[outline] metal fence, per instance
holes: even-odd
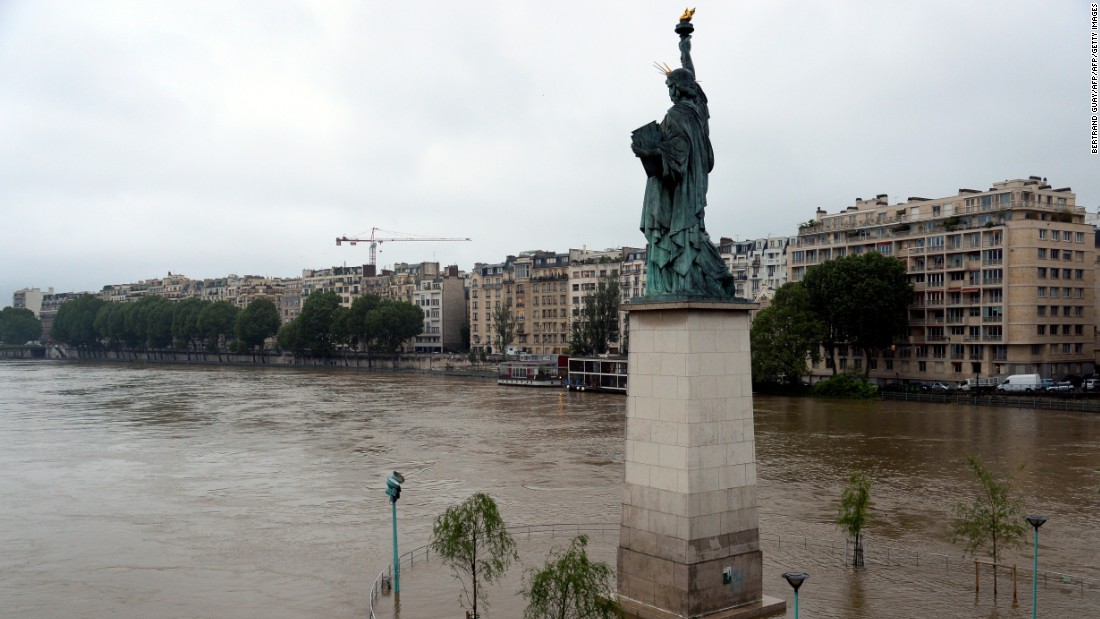
[[[969,576],[976,573],[976,563],[981,563],[981,574],[988,574],[993,569],[997,569],[999,574],[1008,574],[1014,570],[1023,582],[1032,583],[1031,565],[1015,566],[1003,562],[997,566],[993,566],[991,560],[969,558],[957,554],[951,555],[933,552],[923,552],[910,547],[887,544],[868,538],[864,538],[864,562],[866,566],[900,568],[910,572],[922,571]],[[778,533],[774,535],[760,535],[761,548],[773,547],[777,550],[796,548],[824,564],[832,564],[838,567],[845,567],[851,564],[854,541],[846,539],[817,539],[804,536]],[[1056,589],[1063,593],[1094,597],[1100,604],[1100,580],[1062,572],[1041,569],[1037,571],[1039,585],[1044,589]]]
[[[907,392],[880,391],[881,399],[922,402],[951,403],[970,405],[1059,410],[1068,411],[1100,412],[1100,394],[1089,393],[1087,397],[1080,393],[1065,395],[1055,394],[1031,396],[989,395],[950,393]]]
[[[957,579],[970,579],[975,572],[975,560],[957,554],[953,555],[917,550],[912,547],[888,544],[864,537],[864,562],[867,567],[876,566],[902,569],[908,572],[921,572]],[[821,565],[830,565],[840,569],[850,565],[853,541],[843,538],[824,539],[792,534],[776,533],[760,535],[761,550],[771,548],[777,551],[797,551]],[[544,537],[608,534],[618,535],[620,527],[618,523],[583,523],[571,524],[518,525],[509,527],[509,531],[516,540]],[[1040,569],[1037,573],[1042,590],[1053,590],[1065,594],[1085,596],[1100,604],[1100,581],[1069,573]],[[373,605],[379,596],[392,585],[393,567],[391,563],[378,573],[371,587],[368,604],[370,619],[377,619]],[[400,555],[401,569],[411,568],[417,563],[425,563],[431,558],[430,546],[426,544]],[[1029,566],[1012,566],[1003,564],[994,568],[983,560],[981,569],[983,574],[988,574],[990,569],[998,569],[1003,576],[1015,568],[1019,579],[1030,587],[1032,572]]]

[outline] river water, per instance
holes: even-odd
[[[625,400],[620,396],[499,387],[489,380],[418,375],[235,368],[156,367],[42,361],[0,363],[0,617],[365,617],[371,581],[392,557],[391,510],[383,489],[385,474],[398,469],[407,477],[398,512],[402,551],[428,542],[434,516],[478,490],[492,494],[509,524],[619,522]],[[802,568],[812,574],[802,591],[801,617],[1030,617],[1030,579],[1021,576],[1020,606],[973,595],[973,569],[948,540],[951,505],[972,497],[975,486],[962,460],[973,453],[998,472],[1012,472],[1026,511],[1050,515],[1040,534],[1040,568],[1071,575],[1071,581],[1041,589],[1040,607],[1060,616],[1100,617],[1100,594],[1079,579],[1100,580],[1100,414],[897,402],[852,402],[757,396],[755,407],[766,594],[791,599],[779,571]],[[853,574],[830,551],[812,550],[818,540],[844,540],[833,523],[843,482],[852,469],[872,474],[874,510],[869,526],[871,567]],[[404,618],[459,617],[456,582],[431,566],[404,572]],[[876,545],[927,554],[882,569],[875,567]],[[522,606],[508,599],[513,589],[494,593],[491,617],[519,617]],[[1007,557],[1031,573],[1031,528],[1026,544]],[[929,556],[952,556],[952,567],[928,573]],[[595,554],[613,559],[616,537],[607,536]]]

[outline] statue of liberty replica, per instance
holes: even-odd
[[[641,225],[648,242],[646,294],[628,304],[630,342],[626,409],[623,494],[617,566],[617,599],[631,619],[756,619],[785,613],[784,601],[763,594],[763,556],[759,541],[749,315],[756,304],[734,297],[733,277],[703,225],[709,175],[715,161],[708,130],[708,99],[696,79],[691,53],[692,11],[685,11],[674,30],[679,37],[681,69],[660,66],[673,104],[660,123],[653,122],[633,132],[632,150],[641,160],[647,176]]]
[[[647,176],[640,227],[648,242],[646,297],[705,298],[730,299],[733,295],[733,277],[707,233],[704,222],[709,173],[714,167],[714,155],[709,136],[709,109],[706,95],[698,83],[691,55],[691,34],[694,28],[690,20],[694,10],[686,11],[675,31],[680,37],[681,68],[672,69],[665,65],[656,65],[666,78],[665,82],[673,104],[659,125],[654,121],[632,133],[632,150],[641,160]]]

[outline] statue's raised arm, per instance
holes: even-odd
[[[679,46],[681,53],[681,67],[692,72],[693,76],[695,73],[695,69],[692,61],[690,52],[691,48],[691,35],[681,35]]]
[[[675,30],[680,37],[679,48],[681,52],[681,67],[695,74],[694,66],[691,57],[691,34],[694,29],[691,20],[695,10],[694,8],[690,9],[685,8],[684,12],[680,17],[680,22]]]

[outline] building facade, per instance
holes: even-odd
[[[809,268],[828,260],[873,251],[901,259],[916,292],[909,310],[909,333],[878,358],[864,359],[861,352],[841,347],[837,370],[862,370],[864,362],[870,364],[870,375],[881,382],[908,381],[957,381],[977,377],[997,377],[1019,373],[1037,373],[1052,378],[1093,372],[1097,250],[1094,227],[1085,223],[1085,209],[1077,206],[1070,187],[1054,189],[1042,177],[995,182],[988,190],[960,189],[956,195],[935,199],[911,197],[904,203],[889,205],[883,194],[831,215],[819,209],[814,220],[802,224],[790,257],[789,280],[798,282]],[[833,370],[822,363],[811,368],[813,377],[831,376]]]

